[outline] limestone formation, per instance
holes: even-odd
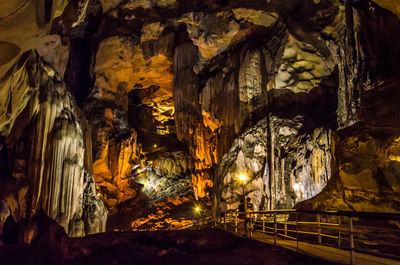
[[[128,92],[133,89],[153,89],[153,93],[142,98],[142,103],[147,105],[153,108],[153,116],[159,121],[163,123],[172,119],[170,116],[175,111],[172,102],[172,83],[173,75],[171,72],[172,61],[171,54],[172,52],[170,47],[173,40],[173,35],[169,34],[161,36],[162,28],[159,22],[145,26],[142,32],[142,36],[139,42],[131,38],[123,37],[111,37],[103,41],[100,45],[99,50],[96,56],[96,69],[95,67],[96,81],[95,85],[96,93],[92,96],[104,99],[109,99],[113,100],[113,94],[122,83],[129,84],[127,88]]]
[[[32,49],[38,48],[46,42],[47,36],[51,29],[52,23],[56,18],[61,19],[59,24],[63,24],[67,30],[83,21],[89,0],[68,1],[64,0],[51,0],[49,1],[39,0],[37,1],[3,1],[0,5],[0,46],[2,46],[0,57],[0,79],[11,68],[23,53]]]
[[[19,62],[14,68],[10,79],[1,90],[5,95],[1,107],[8,111],[2,111],[1,134],[6,137],[6,146],[9,160],[12,164],[10,175],[3,178],[2,195],[10,210],[12,217],[17,221],[27,221],[37,212],[42,210],[61,225],[70,236],[82,236],[89,233],[105,231],[106,214],[103,204],[96,196],[90,187],[93,177],[88,172],[92,166],[85,155],[90,146],[90,142],[85,141],[82,114],[55,70],[41,61],[35,52],[29,52],[19,58]]]
[[[155,203],[168,200],[170,198],[187,196],[190,191],[192,191],[192,181],[191,176],[192,164],[189,156],[182,152],[176,152],[172,153],[167,153],[150,160],[147,169],[142,174],[135,177],[137,182],[143,185],[142,192],[148,197],[151,202]]]
[[[44,61],[48,64],[54,67],[57,73],[63,78],[66,68],[69,57],[69,48],[70,48],[68,44],[63,44],[59,35],[48,35],[46,42],[42,46],[37,48],[38,53],[42,59]]]
[[[103,99],[99,99],[93,96],[87,104],[85,108],[86,115],[92,127],[93,151],[93,172],[96,183],[96,190],[103,200],[109,210],[113,210],[117,205],[133,198],[137,195],[138,189],[131,177],[132,171],[135,166],[140,164],[139,158],[140,152],[140,147],[135,130],[129,128],[127,121],[127,111],[128,103],[126,86],[122,84],[118,88],[117,93],[113,93],[113,101]]]
[[[312,132],[305,133],[302,123],[302,117],[296,117],[295,121],[272,116],[262,120],[235,140],[229,152],[222,157],[214,181],[215,196],[220,199],[224,199],[228,205],[228,209],[237,209],[239,200],[243,197],[243,190],[246,197],[250,197],[257,210],[267,210],[291,208],[301,201],[311,198],[320,192],[326,185],[331,175],[331,131],[321,128],[315,128]],[[247,179],[245,184],[241,183],[238,176],[245,173]]]
[[[319,86],[321,81],[324,77],[329,76],[333,67],[329,67],[329,61],[325,61],[321,54],[320,54],[316,48],[309,44],[296,40],[293,36],[289,35],[288,42],[287,40],[282,58],[282,63],[279,68],[275,82],[275,89],[289,89],[296,93],[301,93],[299,92],[307,93],[311,90]]]

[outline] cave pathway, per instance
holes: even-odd
[[[382,227],[372,221],[379,219],[386,221],[400,219],[399,214],[348,212],[344,211],[338,212],[333,211],[329,212],[305,211],[290,209],[284,210],[274,210],[262,212],[247,212],[247,218],[252,221],[250,232],[245,230],[245,221],[239,219],[240,214],[246,214],[233,211],[228,212],[216,223],[219,228],[240,236],[250,236],[251,239],[270,244],[274,244],[299,253],[313,257],[320,258],[334,263],[368,265],[382,264],[399,265],[398,252],[399,247],[396,236],[399,232],[399,228]],[[368,244],[373,248],[369,250],[359,247]],[[367,220],[369,225],[361,225],[360,219]],[[385,244],[390,247],[390,251],[384,248]],[[376,231],[371,237],[371,229]],[[315,243],[311,241],[313,237],[317,239]],[[345,218],[348,218],[348,223],[345,223]],[[317,218],[313,222],[312,217]],[[380,242],[376,239],[385,240]],[[249,215],[254,216],[249,219]]]

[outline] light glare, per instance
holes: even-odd
[[[246,181],[247,177],[245,174],[241,174],[240,176],[239,174],[239,180],[242,181]]]

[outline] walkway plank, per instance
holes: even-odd
[[[327,260],[327,261],[344,264],[350,264],[350,252],[347,250],[343,250],[327,246],[308,243],[299,241],[299,253]],[[371,255],[362,253],[355,252],[355,265],[400,265],[400,261]],[[252,239],[271,244],[274,244],[274,237],[270,235],[265,234],[261,232],[256,231],[252,237]],[[293,251],[297,251],[296,241],[292,240],[284,240],[277,238],[277,245],[281,246]],[[236,233],[240,235],[244,234]]]

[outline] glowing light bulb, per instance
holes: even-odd
[[[200,208],[198,207],[196,207],[195,210],[196,212],[200,212]]]
[[[239,174],[239,180],[242,181],[246,181],[247,177],[245,174],[241,174],[240,176]]]
[[[157,148],[157,144],[154,144],[154,148]]]

